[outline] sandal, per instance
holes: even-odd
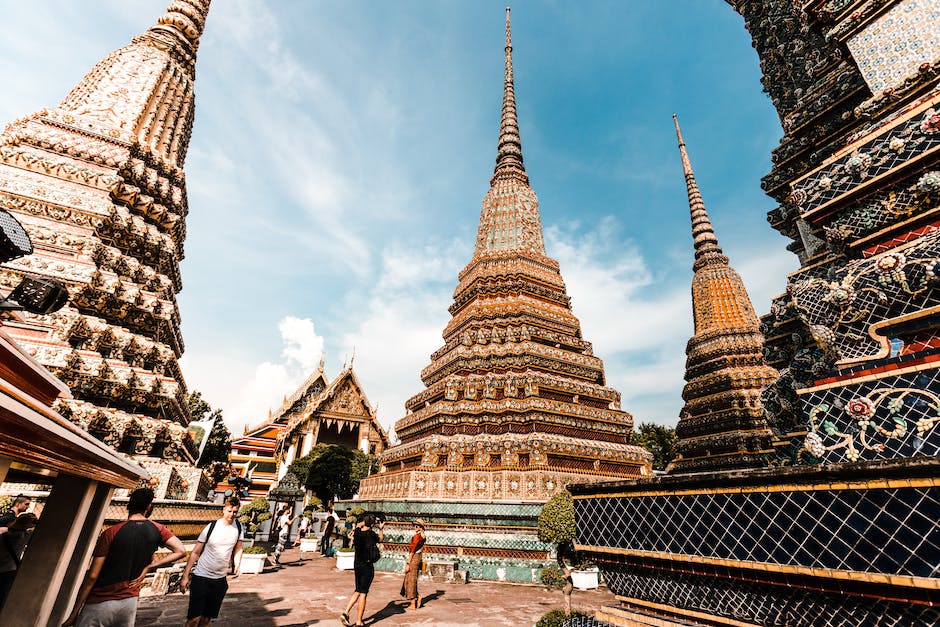
[[[347,614],[346,613],[342,613],[340,619],[341,623],[346,627],[350,627],[349,618]]]

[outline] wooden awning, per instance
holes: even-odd
[[[68,388],[19,347],[0,329],[0,456],[34,467],[52,470],[58,473],[83,477],[124,488],[131,488],[150,476],[146,470],[117,453],[54,411],[50,405],[60,396],[71,397]]]

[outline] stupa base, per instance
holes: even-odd
[[[375,569],[385,572],[403,571],[408,554],[408,546],[413,532],[412,521],[421,517],[427,524],[427,542],[424,549],[424,562],[429,563],[446,562],[454,565],[455,571],[466,571],[470,580],[502,581],[520,583],[538,583],[541,569],[555,562],[555,545],[538,541],[537,522],[542,503],[509,502],[400,500],[376,498],[338,502],[335,506],[340,513],[358,505],[370,512],[382,514],[387,521],[382,556]]]

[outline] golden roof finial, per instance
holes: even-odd
[[[528,178],[525,172],[519,131],[514,93],[514,80],[512,60],[512,48],[510,22],[510,8],[507,6],[506,13],[505,71],[504,78],[504,89],[501,122],[496,163],[493,180],[502,175],[515,176],[528,183]]]
[[[692,231],[695,253],[696,266],[704,265],[706,255],[708,259],[727,264],[727,258],[723,255],[696,182],[678,121],[677,116],[673,114],[675,127],[687,188],[692,225]]]

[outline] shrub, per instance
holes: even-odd
[[[0,497],[0,514],[4,514],[11,511],[12,505],[15,499],[15,495],[4,495]]]
[[[260,545],[254,545],[243,548],[243,554],[256,555],[263,554],[267,554],[267,549]]]
[[[566,578],[560,569],[557,566],[551,565],[541,569],[539,577],[542,584],[551,588],[560,588],[564,586],[566,582]]]
[[[315,496],[311,496],[307,504],[303,510],[303,515],[308,518],[312,518],[311,514],[315,511],[323,511],[322,501]]]
[[[346,548],[342,548],[338,549],[338,552],[348,553],[349,552],[353,552],[356,550],[352,547],[344,547]]]
[[[365,509],[361,506],[356,505],[347,511],[345,521],[351,524],[355,525],[361,518],[365,513]]]
[[[564,627],[567,621],[572,619],[585,617],[585,615],[575,612],[574,612],[569,616],[565,614],[564,610],[556,609],[548,612],[539,619],[535,627]]]
[[[248,533],[255,533],[263,522],[271,518],[270,506],[268,500],[262,497],[259,497],[252,500],[249,504],[242,507],[239,513],[238,519],[242,524],[247,526]]]
[[[542,508],[538,521],[538,539],[543,542],[560,543],[573,541],[575,533],[575,526],[573,500],[571,494],[567,492],[560,492],[551,498]]]

